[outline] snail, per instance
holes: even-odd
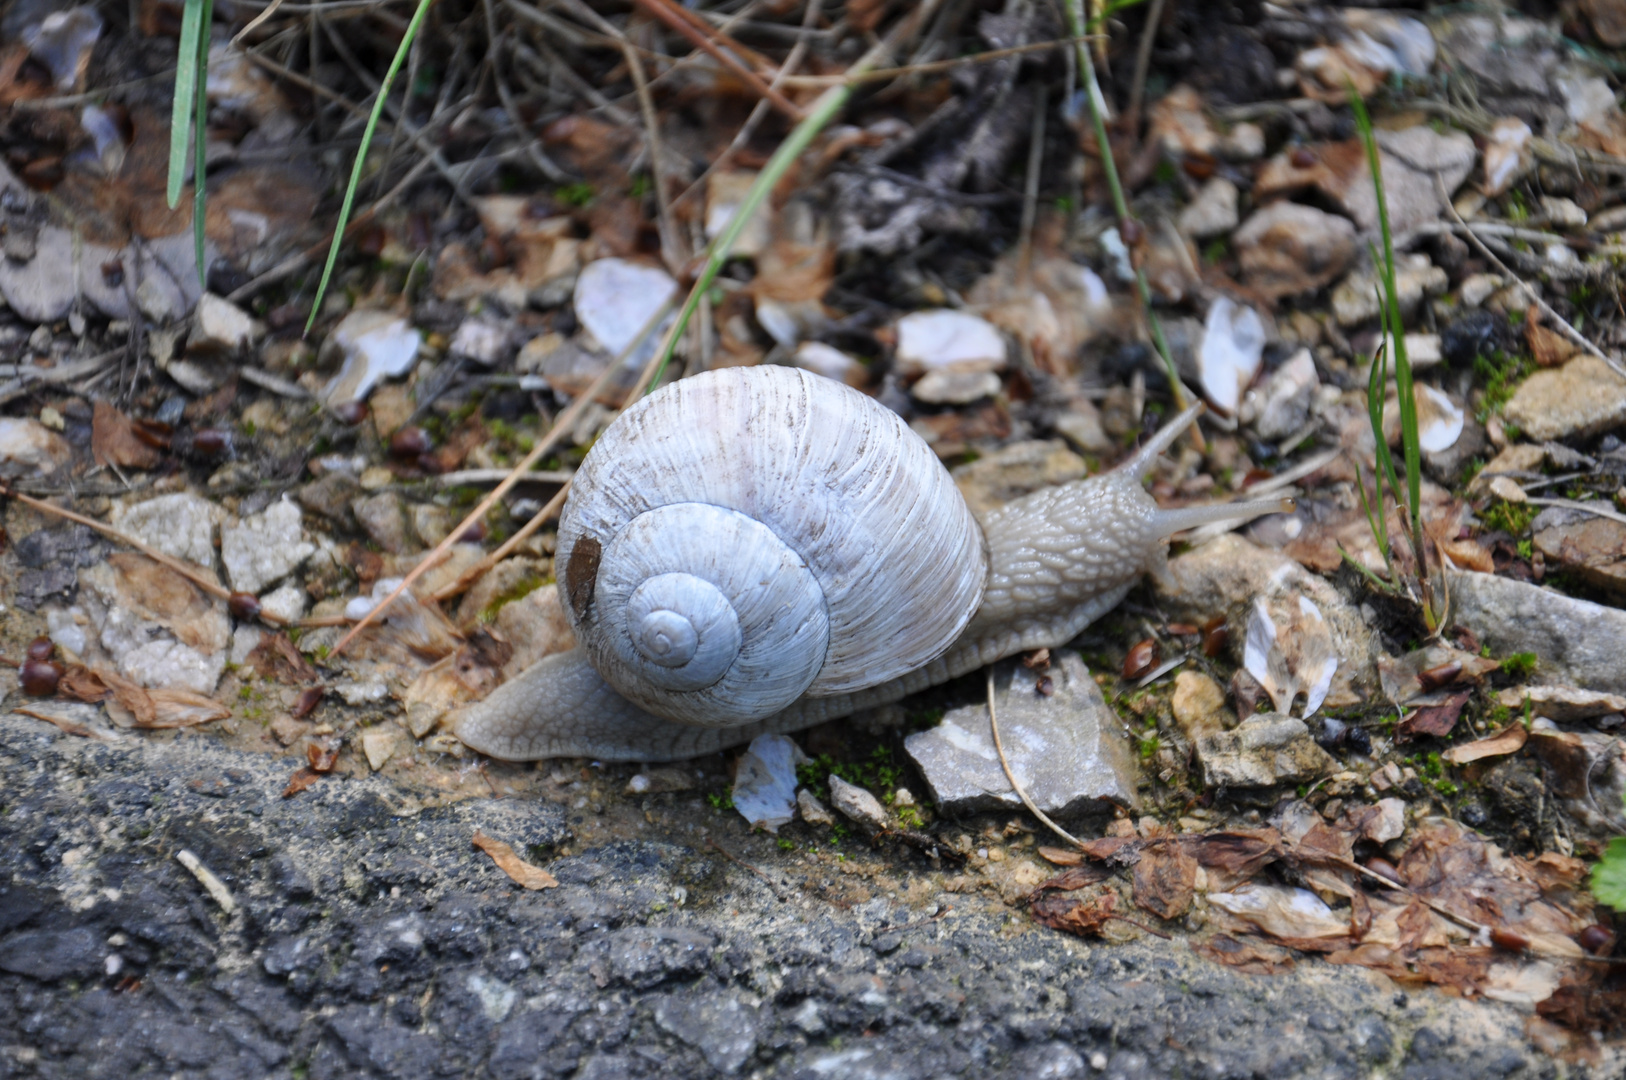
[[[1284,508],[1284,499],[1162,510],[1141,486],[1143,476],[1203,406],[1181,413],[1111,473],[1032,493],[976,519],[932,450],[895,413],[843,384],[796,368],[765,366],[714,370],[672,384],[629,408],[599,438],[576,473],[558,528],[555,564],[561,600],[577,637],[575,649],[545,658],[451,720],[462,742],[493,757],[515,760],[581,755],[609,761],[664,761],[703,755],[770,732],[789,732],[893,701],[1022,651],[1062,645],[1116,605],[1145,572],[1166,578],[1167,537],[1206,522],[1243,521]]]

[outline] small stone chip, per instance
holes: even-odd
[[[183,849],[177,853],[177,858],[194,876],[228,916],[234,913],[237,905],[230,892],[222,881],[189,850]]]

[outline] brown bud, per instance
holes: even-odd
[[[1160,647],[1155,639],[1148,638],[1136,643],[1126,654],[1122,669],[1124,677],[1130,679],[1139,679],[1150,673],[1160,660]]]
[[[1296,168],[1303,169],[1312,167],[1317,163],[1318,158],[1315,152],[1306,147],[1300,146],[1293,149],[1289,156],[1291,164]]]
[[[239,621],[250,621],[258,618],[261,612],[261,605],[257,597],[249,592],[237,591],[230,594],[227,603],[229,612],[233,618]]]
[[[47,661],[51,659],[54,649],[54,643],[49,637],[39,636],[28,644],[26,652],[26,659],[36,661]]]
[[[459,543],[481,543],[487,538],[487,527],[484,519],[476,521],[463,531],[458,538]]]
[[[1529,949],[1531,943],[1528,937],[1505,927],[1496,927],[1491,930],[1490,938],[1494,946],[1503,950],[1513,952],[1522,952]]]
[[[205,428],[194,432],[192,443],[194,452],[202,456],[213,457],[223,456],[232,450],[232,438],[230,432],[220,428]]]
[[[1602,924],[1592,924],[1583,929],[1576,939],[1583,949],[1592,954],[1600,956],[1607,955],[1612,951],[1615,941],[1615,935],[1611,928]]]
[[[365,402],[357,401],[351,401],[339,404],[333,407],[332,411],[336,419],[348,426],[354,426],[365,420],[369,414],[369,408]]]
[[[136,419],[132,421],[131,428],[132,432],[137,439],[146,445],[161,450],[168,450],[171,446],[173,430],[170,425],[151,420]]]
[[[1129,247],[1135,247],[1145,238],[1145,228],[1140,222],[1132,218],[1126,218],[1120,224],[1119,231],[1124,244]]]
[[[325,694],[326,688],[322,686],[315,686],[302,691],[296,703],[291,711],[291,715],[297,719],[301,719],[313,712]]]
[[[1366,860],[1365,865],[1366,869],[1391,882],[1398,885],[1404,885],[1397,868],[1387,859],[1375,856]]]
[[[28,660],[23,663],[19,670],[19,677],[22,688],[27,695],[38,697],[50,696],[55,693],[64,670],[59,664],[50,661]]]
[[[406,426],[398,430],[391,436],[389,450],[392,457],[405,460],[411,460],[428,451],[432,448],[433,443],[430,435],[419,426]]]

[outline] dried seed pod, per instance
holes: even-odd
[[[1293,148],[1289,156],[1291,164],[1296,168],[1304,169],[1313,167],[1317,163],[1318,158],[1315,152],[1306,147],[1301,146]]]
[[[1138,221],[1132,218],[1126,218],[1120,225],[1120,235],[1125,245],[1132,248],[1139,244],[1145,237],[1145,227]]]
[[[1397,885],[1405,885],[1400,875],[1394,864],[1385,858],[1375,856],[1366,860],[1365,868],[1375,874]]]
[[[313,712],[324,696],[327,688],[323,686],[315,686],[302,691],[296,703],[291,711],[291,715],[297,719],[301,719]]]
[[[429,435],[423,428],[415,426],[406,426],[398,430],[391,436],[389,450],[392,457],[404,460],[411,460],[432,449],[433,441]]]
[[[27,695],[38,697],[43,697],[53,695],[64,672],[62,666],[51,661],[29,660],[23,663],[19,670],[19,677],[22,688]]]
[[[1491,929],[1490,937],[1493,945],[1502,950],[1513,952],[1522,952],[1529,949],[1531,943],[1528,937],[1506,927],[1496,927]]]
[[[26,659],[33,661],[47,661],[51,659],[55,647],[54,643],[49,637],[39,636],[28,644],[26,652]]]
[[[1602,924],[1592,924],[1583,929],[1576,939],[1581,947],[1589,953],[1600,956],[1607,955],[1612,951],[1615,941],[1615,935],[1611,928]]]
[[[1128,679],[1138,679],[1147,675],[1158,664],[1160,657],[1160,645],[1155,639],[1147,638],[1132,646],[1126,655],[1122,670],[1124,677]]]
[[[1418,674],[1419,685],[1424,692],[1429,692],[1454,683],[1460,678],[1463,669],[1460,661],[1453,661],[1423,671]]]
[[[1216,617],[1203,624],[1202,651],[1206,657],[1215,658],[1221,655],[1228,645],[1230,634],[1228,626],[1224,617]]]
[[[137,419],[132,421],[131,430],[135,437],[144,444],[156,449],[167,450],[171,448],[173,431],[171,425],[152,420]]]
[[[369,416],[369,407],[365,402],[357,401],[351,401],[338,404],[332,410],[334,417],[347,426],[354,426],[364,421]]]
[[[230,594],[227,602],[228,610],[232,617],[239,621],[250,621],[258,618],[261,612],[261,605],[257,597],[249,592],[238,591]]]
[[[195,453],[208,457],[219,457],[230,453],[232,446],[232,437],[229,431],[218,428],[204,428],[193,433],[192,446]]]

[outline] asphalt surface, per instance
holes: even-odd
[[[907,905],[884,894],[847,909],[809,895],[689,837],[573,845],[574,809],[538,799],[477,799],[428,808],[384,779],[327,778],[291,799],[281,798],[293,761],[227,749],[206,735],[132,735],[110,746],[14,714],[0,717],[0,1077],[334,1078],[527,1077],[1069,1078],[1507,1078],[1621,1076],[1619,1064],[1567,1065],[1543,1056],[1526,1038],[1525,1017],[1511,1007],[1401,989],[1374,973],[1307,960],[1280,976],[1244,975],[1197,957],[1185,941],[1094,944],[1049,931],[990,895],[954,894]],[[470,843],[479,828],[555,874],[559,888],[521,891]],[[217,898],[179,856],[185,850],[224,887]],[[904,848],[884,857],[925,862]]]

